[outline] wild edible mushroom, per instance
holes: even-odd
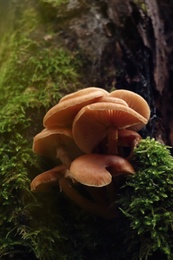
[[[65,165],[61,165],[54,168],[40,174],[35,177],[32,181],[30,186],[32,192],[47,192],[51,191],[52,187],[57,186],[59,186],[61,193],[62,191],[65,195],[82,208],[93,214],[99,215],[99,216],[110,219],[115,217],[115,210],[102,205],[100,205],[90,200],[82,195],[70,184],[69,179],[65,177],[68,171],[67,167]]]
[[[82,151],[86,153],[90,153],[94,151],[102,142],[106,143],[106,147],[104,148],[108,154],[118,154],[117,148],[118,144],[118,129],[123,129],[138,125],[138,127],[144,127],[148,121],[148,120],[131,108],[124,105],[117,104],[104,102],[96,103],[84,107],[79,111],[74,120],[72,130],[74,140],[78,146]]]
[[[136,132],[128,129],[119,129],[118,132],[118,154],[129,159],[132,157],[134,149],[138,144],[142,138],[139,133]]]
[[[85,188],[95,202],[100,205],[104,206],[109,207],[112,202],[115,201],[116,195],[116,189],[114,185],[115,177],[117,178],[118,176],[128,174],[133,174],[134,170],[133,166],[125,159],[119,156],[112,155],[94,154],[86,154],[77,158],[73,161],[67,174],[67,176],[76,182],[76,181],[84,185]],[[113,182],[111,181],[113,177]]]
[[[116,90],[110,93],[109,96],[112,97],[119,98],[125,101],[128,105],[131,108],[137,112],[144,117],[148,121],[150,117],[150,109],[148,105],[148,104],[144,98],[136,93],[133,92],[128,90],[120,89],[118,90]],[[138,125],[133,126],[130,128],[137,131],[141,128],[139,123],[139,128]]]
[[[44,117],[43,121],[43,125],[48,128],[61,127],[67,127],[71,128],[73,120],[76,115],[81,108],[96,101],[98,99],[103,96],[109,95],[109,93],[105,90],[99,88],[93,87],[89,87],[91,88],[87,88],[77,91],[66,96],[61,99],[58,104],[53,107],[48,111]]]
[[[134,169],[132,165],[125,159],[119,156],[114,155],[92,154],[84,154],[75,159],[71,164],[70,169],[67,175],[68,176],[82,184],[92,187],[102,187],[107,185],[111,183],[112,179],[112,176],[116,176],[124,174],[132,174],[134,173]]]
[[[32,181],[30,187],[31,185],[31,191],[36,192],[47,192],[51,190],[52,186],[58,186],[59,184],[59,179],[65,176],[67,170],[67,166],[65,165],[59,165],[61,166],[57,166],[54,168],[44,172],[36,176]]]
[[[61,190],[72,200],[88,211],[107,218],[115,217],[115,211],[106,206],[109,206],[101,201],[104,196],[99,197],[105,187],[109,192],[113,186],[113,194],[115,189],[112,177],[124,174],[133,174],[134,170],[131,164],[125,159],[119,156],[119,148],[126,146],[133,148],[141,138],[139,134],[128,129],[138,130],[144,126],[148,121],[150,113],[145,101],[140,97],[135,98],[134,93],[115,91],[110,94],[106,91],[102,89],[93,87],[84,89],[68,95],[62,98],[57,105],[50,109],[45,116],[43,122],[46,127],[42,132],[35,136],[33,144],[33,151],[38,154],[53,159],[60,159],[63,164],[41,174],[35,177],[31,184],[31,191],[48,191],[52,185],[59,185]],[[94,193],[97,197],[94,202],[80,194],[74,187],[74,183],[80,183],[85,187],[94,188],[98,187],[98,192]],[[108,154],[90,154],[93,151],[104,152]],[[70,183],[70,178],[75,181]],[[84,152],[89,154],[81,155]]]
[[[60,159],[62,163],[69,167],[72,160],[73,160],[77,157],[82,154],[82,153],[75,143],[73,139],[71,130],[69,129],[56,128],[54,129],[46,129],[46,128],[43,130],[34,137],[33,144],[33,151],[37,154],[41,156],[49,158],[53,160],[55,160]]]

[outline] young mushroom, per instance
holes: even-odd
[[[115,210],[112,209],[102,205],[100,205],[86,198],[82,195],[70,184],[69,179],[65,177],[68,171],[67,167],[65,165],[61,165],[54,168],[40,174],[35,177],[32,181],[30,186],[32,192],[47,192],[51,191],[52,187],[57,186],[59,186],[61,192],[62,192],[69,198],[78,205],[85,210],[93,214],[99,215],[99,216],[110,219],[111,218],[115,218]]]
[[[118,132],[118,154],[129,159],[132,157],[134,149],[138,144],[142,138],[137,132],[127,129],[119,129]],[[126,154],[125,152],[126,148],[130,148],[129,152]]]
[[[106,143],[105,152],[103,153],[114,154],[118,153],[117,146],[118,148],[118,129],[123,129],[131,127],[135,127],[136,125],[141,128],[145,126],[148,120],[142,116],[134,110],[127,106],[113,103],[101,102],[99,103],[95,103],[84,107],[79,111],[74,120],[72,130],[74,140],[78,146],[82,151],[86,153],[90,153],[94,151],[102,142]]]
[[[73,120],[76,115],[81,108],[98,100],[100,97],[105,96],[110,94],[105,90],[99,88],[91,87],[89,88],[83,89],[76,92],[70,94],[62,98],[57,105],[56,105],[49,110],[44,117],[43,121],[43,125],[48,128],[61,127],[66,127],[71,128]]]
[[[128,105],[131,108],[137,112],[144,117],[148,121],[150,117],[150,109],[148,105],[148,104],[145,99],[136,93],[133,92],[128,90],[121,89],[113,91],[109,95],[110,97],[119,98],[125,101]],[[138,125],[134,125],[136,126],[132,126],[131,129],[138,131],[140,128],[140,124],[138,129]]]
[[[49,158],[53,160],[61,159],[59,160],[64,164],[69,167],[71,163],[71,161],[75,159],[77,157],[82,154],[82,153],[75,143],[73,139],[71,130],[67,129],[58,128],[54,129],[46,129],[46,128],[43,130],[34,137],[33,144],[33,151],[37,154],[41,156]]]
[[[65,165],[59,165],[61,166],[57,166],[36,176],[32,181],[30,187],[31,185],[31,191],[36,192],[46,192],[50,191],[53,186],[58,186],[60,178],[64,177],[67,171],[67,166]]]
[[[114,155],[92,154],[84,154],[75,159],[71,164],[70,169],[67,175],[68,176],[73,179],[74,179],[80,183],[85,185],[87,186],[98,187],[102,187],[107,185],[111,183],[112,179],[112,177],[124,174],[132,174],[135,172],[133,166],[125,159],[119,156]]]
[[[115,200],[116,196],[116,191],[113,181],[112,183],[112,178],[119,176],[119,175],[132,174],[135,172],[133,166],[125,159],[121,157],[113,155],[93,154],[85,154],[75,159],[70,166],[70,170],[67,174],[67,176],[76,181],[84,185],[85,188],[95,202],[100,205],[109,207],[111,203]]]

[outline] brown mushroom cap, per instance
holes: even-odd
[[[139,143],[142,138],[137,132],[127,129],[119,129],[118,132],[118,155],[122,156],[129,159],[133,156],[134,152],[134,149]]]
[[[119,129],[118,132],[118,144],[121,146],[130,146],[128,147],[134,148],[139,142],[142,138],[137,132],[127,129]]]
[[[68,129],[63,129],[59,128],[53,129],[48,129],[46,128],[39,133],[34,137],[33,144],[33,151],[37,154],[48,158],[55,159],[57,158],[57,148],[59,147],[63,147],[65,151],[67,151],[71,160],[75,159],[77,156],[81,155],[81,151],[80,150],[75,143],[72,136],[72,131]]]
[[[116,176],[122,174],[133,174],[134,170],[131,164],[125,159],[121,157],[113,155],[93,154],[86,154],[79,157],[73,161],[70,167],[70,171],[68,172],[68,176],[83,184],[88,186],[101,187],[105,186],[111,183],[112,179],[112,176]]]
[[[75,141],[78,146],[83,152],[88,153],[92,152],[97,145],[107,136],[111,134],[116,136],[115,130],[129,127],[134,126],[138,124],[138,127],[142,128],[147,123],[147,119],[146,119],[138,113],[132,109],[123,105],[115,104],[111,103],[99,102],[101,103],[96,103],[86,106],[80,110],[74,120],[72,129],[73,135]]]
[[[76,92],[70,94],[62,98],[58,104],[53,107],[48,111],[44,117],[43,121],[43,125],[47,127],[47,128],[60,127],[69,127],[69,129],[72,125],[73,120],[76,115],[81,108],[96,101],[97,99],[101,97],[109,94],[107,91],[99,88],[90,87],[92,88],[87,88],[83,90],[80,90]]]
[[[150,109],[148,105],[148,104],[144,98],[137,94],[131,91],[126,90],[122,89],[118,89],[120,90],[116,90],[112,92],[111,92],[109,96],[119,98],[123,100],[127,103],[129,107],[133,109],[145,118],[147,119],[147,121],[149,120],[150,116]]]
[[[31,185],[31,191],[38,192],[47,192],[51,190],[52,186],[54,186],[58,185],[59,181],[60,178],[64,176],[67,170],[67,168],[65,165],[61,165],[42,173],[36,176],[32,181],[30,187]]]
[[[109,96],[103,96],[101,97],[94,103],[101,102],[114,103],[118,105],[119,103],[119,105],[123,105],[128,107],[128,104],[123,100],[122,99]]]
[[[91,94],[93,92],[94,94],[94,92],[99,90],[100,91],[104,94],[108,95],[107,94],[109,93],[105,90],[100,88],[94,87],[86,87],[88,88],[81,89],[77,91],[66,95],[59,100],[59,103],[63,101],[69,100],[77,97],[82,97],[80,96]]]

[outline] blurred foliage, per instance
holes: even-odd
[[[65,259],[67,254],[64,244],[65,239],[64,234],[60,235],[61,231],[58,231],[56,222],[49,217],[50,222],[47,221],[47,211],[50,212],[51,203],[48,203],[48,210],[41,198],[37,200],[30,191],[30,180],[36,175],[42,171],[38,158],[32,153],[32,141],[33,137],[42,127],[42,119],[44,114],[47,109],[58,101],[60,97],[71,90],[75,90],[79,83],[79,78],[77,69],[80,65],[76,58],[76,53],[70,52],[57,42],[53,35],[53,25],[47,23],[43,28],[41,15],[37,1],[8,1],[1,6],[3,15],[6,14],[6,19],[1,21],[2,26],[3,22],[5,27],[1,26],[0,53],[1,58],[0,67],[1,78],[0,79],[0,88],[1,92],[0,99],[0,172],[0,200],[1,204],[0,209],[0,259],[26,259],[28,256],[31,259],[51,259],[57,255],[59,259]],[[57,212],[55,212],[54,218],[58,219]],[[59,190],[56,196],[59,197]],[[62,251],[62,258],[60,255]]]
[[[68,1],[48,1],[22,0],[20,1],[6,1],[3,7],[0,31],[2,36],[0,40],[0,92],[0,173],[0,259],[38,259],[43,260],[56,259],[60,260],[89,259],[98,259],[103,260],[108,259],[127,259],[131,256],[135,259],[145,259],[157,251],[171,259],[172,253],[172,189],[173,185],[172,174],[172,159],[167,148],[153,140],[147,139],[142,141],[136,150],[133,162],[136,168],[137,174],[128,178],[125,186],[120,192],[118,205],[121,209],[120,216],[112,220],[107,220],[88,214],[65,198],[58,189],[47,194],[31,194],[30,189],[30,180],[47,168],[51,168],[51,162],[42,160],[32,153],[32,137],[42,129],[42,119],[46,111],[58,101],[64,95],[81,87],[80,78],[84,75],[79,75],[79,70],[82,65],[78,53],[67,49],[55,32],[56,19],[49,20],[42,11],[45,3],[51,6],[49,12],[53,10],[51,18],[56,18],[56,10],[62,3],[64,11],[64,4]],[[51,9],[56,6],[55,10]]]
[[[68,0],[42,0],[43,3],[51,4],[53,7],[56,7],[60,5],[68,3]]]

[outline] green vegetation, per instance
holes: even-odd
[[[138,6],[139,6],[140,9],[146,14],[147,14],[147,5],[144,0],[133,0],[134,3]]]
[[[24,259],[30,254],[33,259],[51,259],[56,256],[56,252],[62,251],[62,259],[65,259],[65,247],[61,250],[59,250],[65,239],[55,227],[55,218],[57,211],[53,217],[49,217],[50,223],[47,223],[47,209],[49,212],[51,206],[48,202],[49,211],[41,200],[39,203],[30,191],[30,179],[42,171],[38,158],[32,153],[32,141],[33,137],[42,127],[42,119],[45,112],[49,107],[56,103],[63,94],[75,89],[78,84],[79,77],[77,71],[79,63],[76,59],[76,53],[70,52],[57,43],[53,36],[53,30],[48,22],[42,29],[42,18],[37,4],[33,1],[18,1],[18,3],[13,3],[9,2],[5,7],[6,15],[5,26],[8,30],[1,28],[0,53],[1,58],[0,71],[0,88],[1,92],[0,99],[0,141],[1,145],[0,150],[0,200],[1,204],[0,211],[0,259],[16,258]],[[58,245],[55,250],[51,247]],[[37,212],[41,211],[41,215]],[[45,235],[49,232],[49,236]]]
[[[78,53],[69,51],[64,45],[62,39],[58,38],[54,30],[54,19],[49,21],[47,16],[45,21],[44,14],[37,1],[33,0],[6,1],[6,19],[2,19],[5,25],[0,28],[2,36],[0,40],[0,92],[0,173],[0,259],[32,259],[47,260],[51,259],[66,260],[81,260],[97,258],[103,260],[108,259],[129,259],[129,255],[137,259],[144,259],[158,251],[169,259],[173,256],[172,242],[173,212],[173,161],[168,149],[154,140],[147,139],[142,141],[136,150],[133,162],[138,174],[128,178],[125,186],[121,191],[118,205],[121,209],[121,217],[114,220],[105,220],[88,214],[65,198],[58,189],[46,194],[31,194],[30,189],[30,181],[38,174],[47,169],[52,167],[53,163],[40,158],[32,153],[32,139],[42,128],[42,119],[46,111],[58,101],[60,97],[79,88],[80,84],[79,70],[82,65],[78,59]],[[63,4],[68,1],[39,1],[51,5],[50,11],[53,6]],[[51,17],[57,14],[52,12]]]
[[[173,237],[173,210],[172,212],[173,204],[173,159],[167,147],[152,139],[147,138],[146,140],[142,140],[136,149],[133,161],[136,166],[137,173],[127,181],[126,187],[126,191],[120,201],[122,211],[129,220],[131,230],[129,239],[127,243],[129,243],[129,248],[135,248],[135,252],[136,258],[133,255],[133,259],[148,259],[149,256],[159,251],[161,255],[166,257],[162,259],[172,259],[173,255],[173,247],[172,243]]]
[[[68,3],[68,0],[42,0],[43,3],[47,3],[50,4],[55,7],[59,6],[59,5]]]

